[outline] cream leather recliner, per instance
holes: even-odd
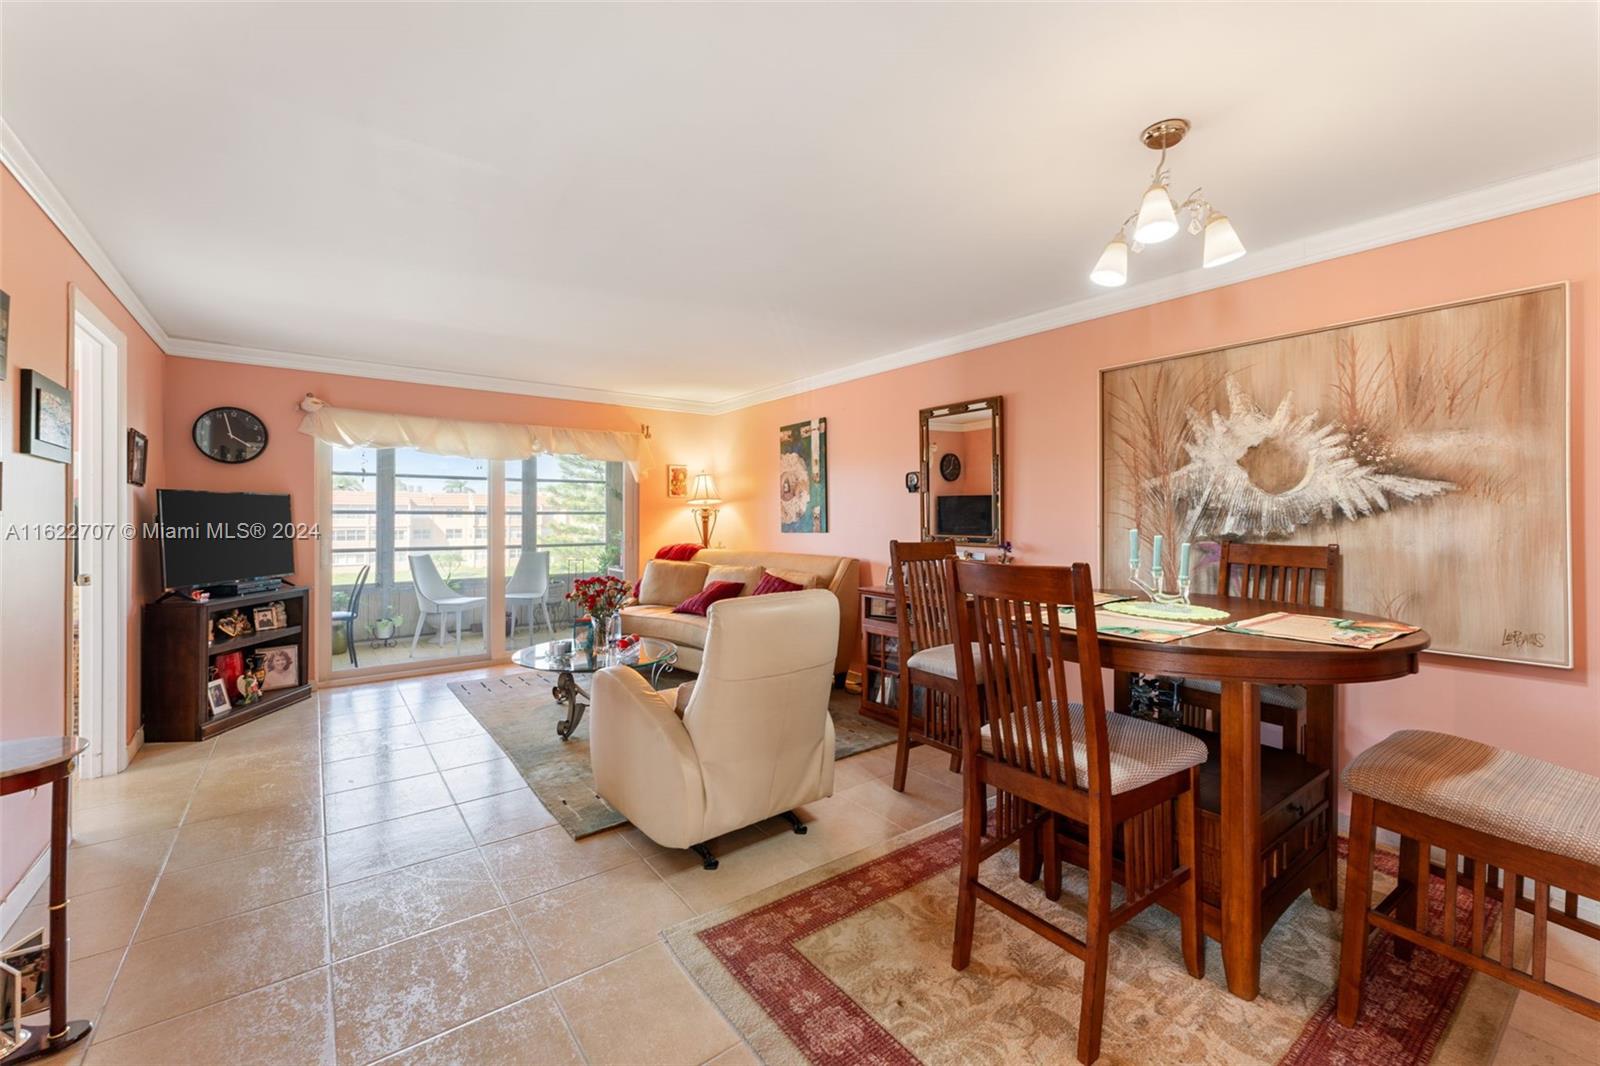
[[[838,635],[839,603],[829,591],[809,590],[719,601],[710,610],[707,640],[698,680],[677,690],[655,691],[641,674],[628,667],[610,667],[595,675],[589,719],[591,760],[597,792],[653,841],[666,848],[694,848],[709,870],[717,866],[706,845],[712,838],[783,813],[799,833],[805,831],[791,808],[832,795],[836,736],[828,708]]]

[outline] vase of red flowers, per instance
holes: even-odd
[[[575,579],[565,598],[573,603],[575,613],[585,613],[593,626],[594,643],[597,647],[609,644],[615,635],[620,637],[620,625],[612,625],[629,593],[627,582],[615,577],[602,575]]]

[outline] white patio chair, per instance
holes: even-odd
[[[533,609],[536,604],[541,608],[547,630],[553,630],[548,601],[550,553],[546,551],[523,551],[520,555],[513,574],[507,583],[505,595],[507,606],[511,613],[511,638],[515,638],[516,627],[524,605],[529,609],[528,624],[531,633],[534,618]]]
[[[419,613],[414,631],[411,652],[413,658],[421,631],[429,615],[438,615],[438,644],[443,647],[446,617],[454,617],[456,653],[460,655],[462,617],[467,611],[485,606],[487,598],[480,596],[465,596],[458,593],[444,581],[430,555],[412,552],[408,558]]]

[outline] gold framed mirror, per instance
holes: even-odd
[[[1003,542],[1003,499],[1002,402],[999,396],[920,410],[919,465],[922,526],[922,540],[948,540],[971,546],[997,546]]]

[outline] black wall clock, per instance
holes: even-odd
[[[232,464],[247,462],[259,456],[266,449],[269,432],[259,417],[252,413],[237,407],[218,407],[205,412],[194,422],[193,437],[195,445],[204,455],[216,461]]]
[[[950,482],[957,480],[961,476],[962,465],[960,457],[952,452],[941,456],[939,463],[939,470],[942,477],[945,481]]]

